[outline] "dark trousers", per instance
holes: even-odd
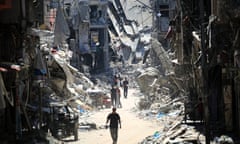
[[[127,98],[128,92],[128,87],[126,86],[124,86],[124,97]]]
[[[113,108],[114,107],[116,107],[116,96],[111,96],[111,100]]]
[[[117,144],[118,134],[118,128],[110,128],[110,132],[112,140],[113,140],[113,144]]]

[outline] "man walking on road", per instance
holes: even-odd
[[[129,83],[126,77],[125,80],[123,82],[124,94],[124,98],[127,98],[128,92],[128,83]]]
[[[117,87],[116,90],[116,108],[122,108],[121,97],[121,93],[120,88]]]
[[[112,85],[111,92],[111,102],[113,107],[116,107],[116,102],[117,98],[116,100],[117,96],[116,86]]]
[[[116,107],[112,108],[112,113],[108,114],[106,124],[107,125],[110,120],[110,132],[113,142],[113,144],[117,144],[118,134],[118,123],[121,129],[121,124],[120,115],[116,112],[116,108],[114,108]]]

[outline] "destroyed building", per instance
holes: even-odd
[[[1,133],[1,138],[2,142],[11,143],[16,143],[20,142],[27,143],[38,137],[40,140],[47,132],[51,132],[54,136],[60,129],[55,131],[54,127],[49,127],[49,121],[54,122],[51,108],[56,102],[55,109],[62,104],[65,108],[63,117],[72,119],[77,111],[81,108],[90,109],[85,102],[91,105],[92,101],[90,100],[86,91],[87,88],[92,88],[94,84],[83,74],[77,69],[70,65],[70,61],[72,57],[72,53],[67,42],[67,40],[71,34],[66,17],[65,6],[57,1],[12,1],[7,0],[0,3],[1,26],[0,51],[0,86],[1,108],[1,117],[0,121]],[[92,30],[100,29],[100,34],[105,34],[106,24],[98,26],[92,24]],[[71,127],[77,130],[73,131],[67,131],[71,129],[65,129],[66,135],[71,134],[75,134],[75,140],[77,140],[77,134],[78,127]],[[108,47],[104,38],[100,41],[102,47]],[[73,122],[78,126],[78,121]],[[69,120],[67,124],[72,125]],[[74,110],[69,110],[70,106]]]
[[[238,76],[239,67],[238,63],[239,41],[239,5],[239,0],[233,0],[229,1],[221,0],[214,0],[208,1],[202,0],[198,1],[184,0],[177,0],[173,18],[169,24],[170,31],[166,32],[166,35],[160,36],[156,34],[153,36],[161,42],[164,41],[164,38],[168,41],[171,49],[168,52],[175,70],[176,80],[184,86],[184,91],[189,92],[185,106],[187,118],[192,120],[196,119],[196,111],[192,110],[192,109],[197,103],[199,99],[203,99],[204,107],[204,116],[206,125],[205,130],[206,140],[208,144],[215,136],[228,133],[232,133],[239,137],[240,131],[239,120],[239,81]],[[162,33],[161,29],[159,29],[153,33]],[[162,7],[157,7],[157,11],[161,11]],[[160,0],[154,5],[161,3]],[[171,10],[169,7],[169,13]]]
[[[152,63],[158,68],[149,68],[145,70],[151,74],[151,79],[142,85],[146,90],[146,94],[151,98],[161,89],[161,95],[169,92],[173,99],[181,95],[186,96],[185,109],[186,121],[199,119],[197,111],[191,109],[198,103],[199,97],[203,99],[205,112],[204,117],[206,125],[206,141],[210,141],[214,136],[229,133],[240,136],[239,87],[239,9],[240,4],[238,0],[213,0],[209,1],[205,0],[196,1],[188,0],[162,0],[152,1],[154,26],[152,35],[151,46],[147,43],[139,44],[144,39],[134,27],[139,24],[135,21],[127,19],[119,0],[111,1],[98,0],[90,1],[85,0],[75,1],[66,1],[60,4],[56,0],[36,1],[16,1],[6,0],[0,3],[1,26],[0,45],[0,114],[1,140],[22,140],[25,131],[30,131],[41,123],[45,124],[44,109],[45,101],[63,101],[71,103],[75,108],[79,105],[84,107],[83,101],[89,98],[86,93],[88,88],[92,88],[94,84],[78,70],[83,72],[103,70],[107,70],[112,54],[121,47],[122,51],[118,54],[124,54],[124,60],[131,63],[135,54],[135,60],[139,58],[139,47],[148,46],[150,50],[149,54],[153,57]],[[35,115],[27,111],[29,107],[34,110]],[[144,75],[139,75],[139,81],[144,80]],[[97,106],[96,102],[89,100],[88,102]],[[42,43],[44,41],[50,41],[50,44]],[[66,18],[59,21],[59,16]],[[153,103],[157,99],[150,99]],[[115,37],[113,41],[109,38]],[[157,67],[160,62],[161,67]],[[41,99],[46,96],[46,99]]]
[[[94,89],[94,83],[81,72],[90,72],[93,70],[104,70],[108,69],[109,61],[109,38],[107,13],[108,1],[66,1],[63,3],[54,0],[38,1],[6,1],[0,3],[1,26],[0,67],[1,72],[0,76],[1,116],[0,122],[1,130],[1,139],[5,142],[9,142],[32,141],[28,136],[38,137],[47,132],[49,132],[47,128],[49,118],[48,113],[51,113],[51,106],[55,103],[66,103],[69,107],[71,106],[76,113],[81,109],[90,109],[95,106],[100,106],[104,102],[108,104],[107,97],[102,89],[97,94],[100,99],[96,101],[89,96],[90,89]],[[50,128],[50,132],[53,132]]]
[[[109,55],[108,51],[109,47],[108,23],[107,13],[108,1],[103,1],[95,0],[93,1],[83,0],[81,1],[73,1],[65,2],[65,7],[67,4],[67,8],[70,11],[66,14],[69,16],[69,25],[73,32],[73,36],[69,39],[74,42],[71,46],[72,46],[71,50],[74,51],[74,55],[73,64],[79,69],[80,65],[84,64],[88,66],[92,70],[104,70],[108,69],[109,65],[108,61],[109,59]]]
[[[26,121],[20,118],[24,115],[27,119],[25,105],[22,100],[30,97],[30,91],[25,91],[32,88],[32,82],[34,73],[34,69],[38,76],[43,78],[47,71],[41,71],[37,65],[34,66],[34,59],[37,57],[39,42],[40,41],[38,36],[33,36],[27,35],[27,30],[29,27],[38,25],[43,23],[43,13],[40,9],[41,5],[32,1],[27,2],[19,1],[2,1],[0,5],[1,25],[1,37],[0,39],[1,43],[0,50],[0,66],[1,70],[0,77],[1,83],[0,85],[1,89],[0,93],[1,99],[1,138],[3,142],[6,140],[10,140],[13,142],[21,139],[23,135],[22,130],[22,122],[27,122],[28,125],[30,121]]]

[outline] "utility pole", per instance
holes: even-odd
[[[206,42],[206,37],[204,29],[204,1],[202,0],[199,1],[200,13],[201,31],[201,44],[202,54],[201,61],[202,73],[203,87],[202,85],[203,93],[202,91],[204,106],[204,111],[205,129],[205,138],[206,144],[210,144],[210,136],[209,121],[209,117],[208,100],[208,91],[207,87],[208,73],[208,69],[206,57],[206,45],[205,40]]]

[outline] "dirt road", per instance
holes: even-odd
[[[159,130],[160,127],[154,122],[149,120],[139,119],[141,118],[137,117],[137,113],[132,110],[136,105],[140,98],[137,93],[135,89],[129,89],[129,95],[127,99],[121,98],[121,103],[122,101],[123,108],[116,109],[118,110],[116,111],[120,114],[122,122],[122,127],[123,128],[119,129],[119,133],[118,144],[137,144],[143,140],[146,136],[153,135],[155,131]],[[111,144],[112,142],[110,135],[109,129],[100,129],[96,130],[84,131],[79,130],[79,140],[75,142],[68,142],[66,143],[77,144]],[[93,122],[94,122],[98,125],[104,125],[106,121],[106,118],[107,114],[111,112],[111,109],[102,109],[104,110],[97,111],[92,114],[88,119]]]

